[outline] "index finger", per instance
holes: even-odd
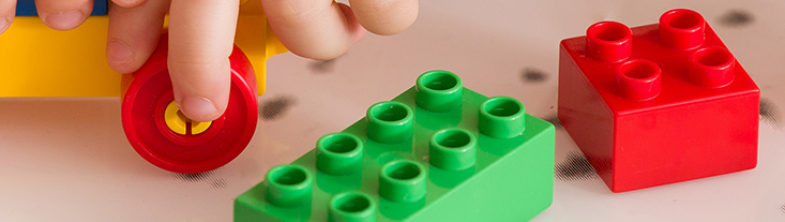
[[[0,34],[1,34],[10,27],[15,15],[16,5],[16,0],[0,0]]]
[[[229,58],[232,52],[239,7],[239,0],[173,0],[170,7],[169,28],[169,43],[168,66],[172,82],[175,99],[185,115],[193,120],[203,122],[213,120],[221,116],[227,107],[230,89],[231,73]]]
[[[353,11],[359,22],[366,29],[374,33],[382,35],[390,35],[398,33],[409,27],[417,18],[419,7],[418,0],[349,0]]]

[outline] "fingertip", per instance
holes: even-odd
[[[178,104],[180,108],[184,115],[192,120],[200,122],[206,122],[214,120],[221,116],[225,110],[226,106],[220,107],[214,102],[206,98],[197,96],[186,96]]]
[[[16,1],[14,0],[7,1],[0,0],[0,34],[4,33],[11,25],[13,21],[16,11],[15,6],[16,8]]]
[[[137,70],[140,65],[134,63],[135,54],[129,44],[119,39],[108,40],[106,51],[107,62],[108,62],[111,68],[120,73],[131,73]]]
[[[311,0],[289,0],[285,1],[275,0],[263,0],[264,9],[271,27],[280,41],[292,53],[302,57],[319,60],[327,60],[335,58],[345,53],[355,43],[362,39],[365,31],[359,23],[348,6],[333,1]]]
[[[68,11],[59,9],[54,9],[48,8],[44,4],[38,8],[38,12],[39,16],[44,23],[49,27],[53,29],[58,30],[64,31],[73,29],[77,27],[83,23],[87,18],[90,14],[93,6],[92,1],[85,1],[83,5],[79,6],[77,9]]]
[[[127,8],[134,7],[138,6],[145,2],[145,0],[111,0],[118,6]]]
[[[170,6],[169,15],[169,40],[167,61],[175,97],[182,99],[181,109],[186,116],[197,121],[207,121],[216,119],[222,115],[228,104],[231,85],[231,68],[229,57],[232,52],[238,15],[239,0],[202,1],[182,0],[173,0]]]
[[[352,44],[356,43],[360,41],[364,38],[366,34],[366,30],[359,22],[353,12],[350,6],[340,3],[338,5],[345,16],[349,27],[350,36]]]
[[[168,2],[160,1],[150,1],[137,7],[130,8],[120,7],[113,3],[109,15],[106,51],[107,62],[111,68],[120,73],[130,73],[134,72],[144,65],[157,47],[161,34],[164,21],[164,16],[168,10]]]
[[[12,22],[12,18],[2,17],[4,18],[0,18],[0,34],[4,33],[10,26]]]
[[[184,58],[181,56],[173,56],[172,49],[169,50],[168,67],[173,86],[174,95],[184,115],[193,120],[203,122],[215,120],[223,114],[228,104],[231,82],[231,66],[228,57],[221,59],[209,61],[196,58]]]
[[[415,22],[418,16],[419,10],[419,5],[418,0],[382,0],[370,1],[350,0],[353,10],[357,16],[359,23],[369,31],[379,35],[392,35],[397,34],[405,30]]]
[[[362,40],[366,36],[366,32],[367,32],[361,25],[357,25],[359,26],[355,29],[357,29],[355,33],[354,35],[353,33],[353,44],[358,42]]]

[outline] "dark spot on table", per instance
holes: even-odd
[[[783,118],[781,113],[778,109],[776,105],[768,98],[762,98],[760,102],[760,109],[759,113],[762,120],[767,123],[775,127],[779,126],[782,122]]]
[[[210,177],[212,173],[213,172],[209,171],[207,172],[190,174],[176,173],[175,172],[175,177],[183,181],[192,182],[198,182]]]
[[[221,178],[219,179],[215,179],[211,181],[211,184],[213,188],[218,189],[223,189],[227,187],[227,183],[225,179]]]
[[[532,68],[526,68],[521,71],[521,76],[524,81],[524,82],[535,83],[539,83],[544,81],[548,78],[548,74],[538,69]]]
[[[721,16],[720,19],[721,24],[732,27],[738,27],[747,25],[752,23],[754,19],[753,18],[752,14],[746,11],[737,9],[732,9]]]
[[[574,152],[569,154],[565,160],[555,166],[555,175],[557,179],[564,181],[586,180],[590,180],[599,178],[596,172],[590,163],[585,157],[585,156],[578,152]]]
[[[325,60],[315,61],[310,64],[310,68],[312,72],[312,73],[319,74],[325,74],[334,72],[335,66],[335,60],[337,59],[331,59],[329,60]]]
[[[542,118],[544,120],[554,125],[555,129],[558,130],[563,130],[563,127],[558,118],[557,114],[555,113],[550,115],[549,115]]]
[[[275,97],[261,103],[259,109],[259,114],[261,118],[268,121],[277,119],[281,117],[295,104],[295,100],[293,97],[285,96]]]

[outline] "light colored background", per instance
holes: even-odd
[[[555,200],[552,206],[532,221],[785,221],[785,133],[783,129],[785,106],[785,76],[785,46],[781,42],[785,37],[785,2],[776,0],[764,1],[543,1],[499,0],[490,1],[422,0],[419,19],[410,30],[393,37],[369,36],[345,55],[333,61],[317,62],[287,54],[276,56],[269,61],[268,93],[260,98],[260,123],[255,136],[246,150],[233,162],[212,172],[196,175],[179,175],[156,168],[139,157],[125,139],[120,122],[120,100],[116,98],[64,99],[0,99],[0,221],[231,221],[233,198],[262,180],[265,172],[273,166],[290,162],[309,150],[321,135],[342,130],[363,116],[367,107],[376,102],[390,99],[412,86],[419,73],[434,69],[450,70],[462,76],[465,86],[489,96],[508,95],[522,100],[531,115],[554,120],[557,94],[558,41],[565,38],[582,35],[588,25],[601,20],[616,20],[633,27],[657,22],[660,14],[672,8],[687,7],[701,12],[761,88],[764,104],[760,129],[759,166],[754,170],[619,194],[612,194],[594,173],[586,168],[586,161],[565,131],[557,130]]]

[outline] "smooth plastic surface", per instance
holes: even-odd
[[[523,133],[526,125],[525,122],[526,115],[524,105],[518,100],[508,97],[493,97],[480,104],[480,113],[478,123],[478,127],[481,132],[489,136],[496,138],[509,138],[518,136]]]
[[[265,181],[266,190],[265,195],[270,203],[275,206],[283,208],[288,208],[300,206],[310,203],[311,198],[313,175],[304,168],[296,165],[284,165],[271,168],[265,176],[270,179]]]
[[[368,127],[367,136],[377,142],[392,144],[411,139],[414,128],[414,115],[412,109],[406,105],[399,102],[393,102],[382,102],[372,105],[367,111],[366,119]]]
[[[197,173],[211,170],[224,165],[235,158],[245,148],[255,132],[257,120],[256,83],[254,70],[240,49],[236,47],[230,57],[232,85],[230,90],[229,103],[224,114],[216,120],[211,122],[207,129],[202,131],[198,124],[184,122],[188,127],[183,127],[185,132],[174,131],[171,122],[166,120],[167,109],[173,101],[172,85],[167,68],[167,39],[165,34],[158,48],[145,65],[133,74],[133,79],[124,96],[122,107],[122,119],[124,131],[130,143],[143,158],[155,165],[167,170],[183,173]]]
[[[429,142],[429,158],[430,164],[445,170],[461,170],[473,166],[476,162],[476,153],[477,139],[471,132],[460,129],[445,129],[437,132],[432,136]]]
[[[332,175],[346,175],[354,173],[361,169],[363,157],[363,143],[358,137],[347,133],[335,133],[324,136],[317,141],[317,168],[322,172]]]
[[[613,193],[735,172],[755,168],[757,161],[758,123],[760,90],[714,32],[698,13],[688,10],[678,9],[664,13],[660,21],[664,23],[632,28],[631,43],[632,50],[629,59],[612,62],[587,57],[587,36],[562,40],[560,50],[558,118]]]
[[[330,202],[329,216],[328,221],[333,222],[375,222],[377,208],[375,203],[369,195],[359,192],[346,192],[334,196]]]
[[[38,16],[37,10],[35,4],[35,0],[17,0],[16,7],[16,16]],[[94,0],[94,3],[91,15],[92,16],[106,15],[108,12],[108,0]]]
[[[276,203],[278,196],[266,194],[270,182],[277,179],[269,174],[266,180],[235,199],[235,221],[460,221],[527,221],[551,205],[553,197],[554,125],[532,116],[514,118],[522,125],[498,131],[507,132],[516,131],[515,136],[504,138],[491,137],[480,131],[481,104],[488,101],[501,101],[508,105],[497,113],[526,115],[519,101],[506,97],[488,98],[468,89],[462,89],[461,105],[449,111],[434,112],[421,108],[428,105],[417,102],[419,87],[412,87],[391,101],[378,103],[369,108],[368,117],[361,119],[339,134],[329,134],[318,140],[316,148],[285,167],[295,166],[307,169],[307,174],[314,176],[310,203],[296,207],[282,207]],[[347,171],[339,176],[331,172],[333,168],[322,166],[324,148],[339,141],[338,152],[349,153],[357,150],[353,137],[358,138],[362,145],[362,169],[352,172]],[[396,142],[382,142],[369,137],[373,131],[393,130],[400,140]],[[390,128],[371,128],[372,124],[381,121],[399,123]],[[406,126],[410,120],[413,130],[402,136],[398,127]],[[345,168],[336,161],[337,168]],[[444,75],[450,78],[458,78],[454,75]],[[503,123],[500,128],[511,127]],[[454,79],[446,82],[461,82]]]
[[[617,22],[599,22],[587,28],[586,35],[586,55],[590,58],[602,61],[612,62],[626,59],[630,56],[632,49],[632,31],[626,26]]]
[[[460,107],[462,103],[463,88],[462,80],[454,73],[446,71],[437,70],[424,73],[417,80],[415,86],[417,90],[417,105],[426,110],[434,112],[446,112]]]

